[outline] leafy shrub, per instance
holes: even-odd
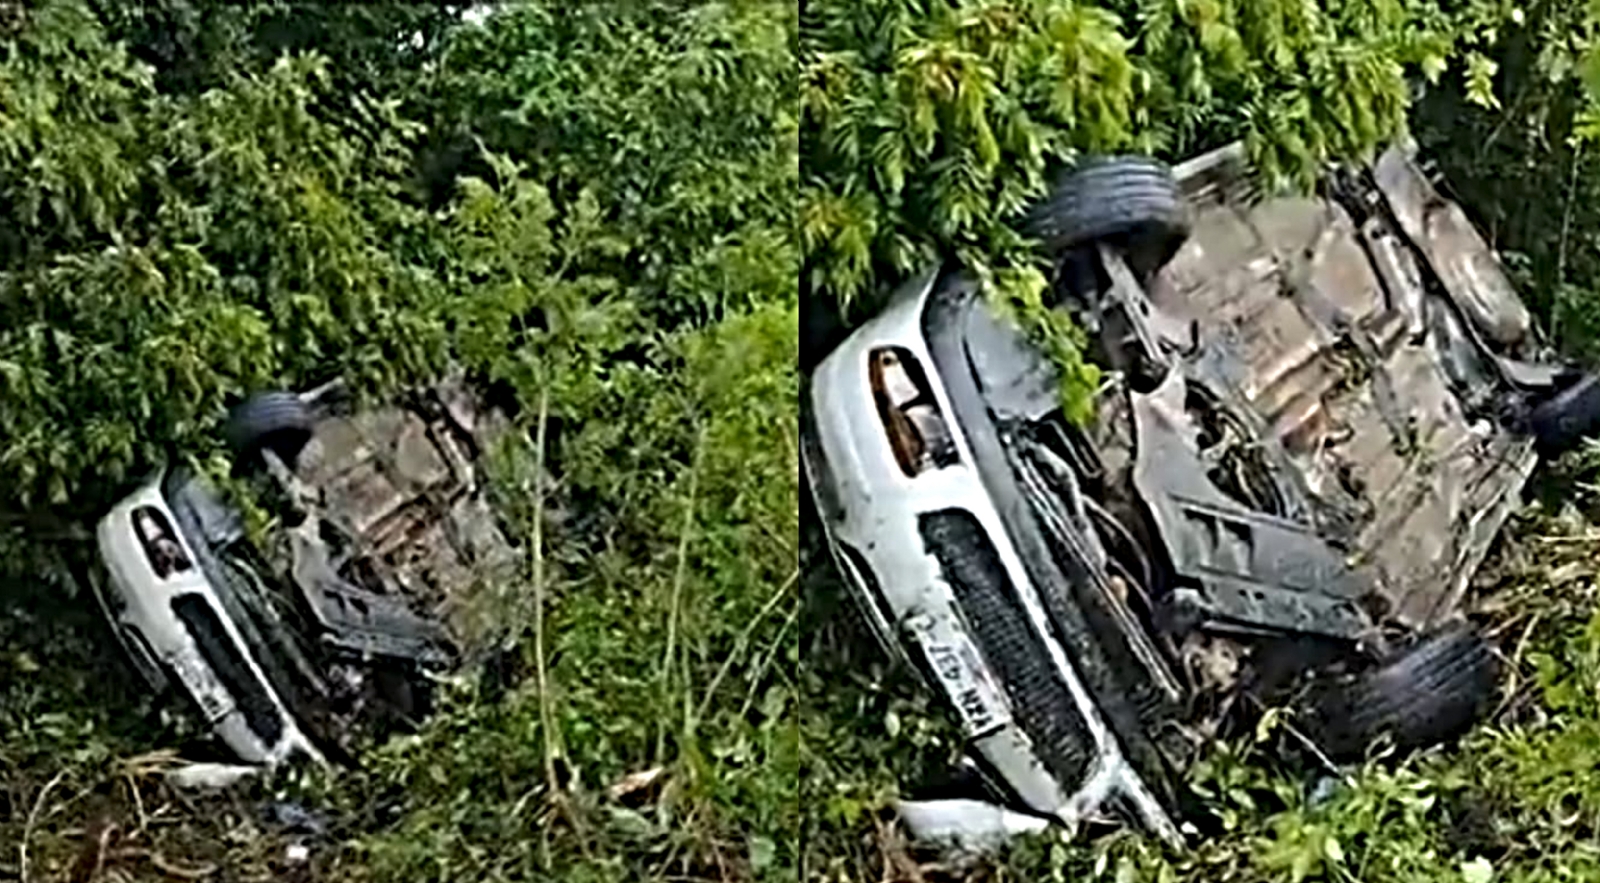
[[[249,389],[304,387],[339,374],[378,398],[454,363],[510,392],[517,428],[498,459],[493,488],[529,553],[527,578],[501,587],[507,625],[531,673],[500,703],[466,689],[419,736],[374,751],[368,773],[328,782],[323,798],[357,818],[337,879],[636,879],[722,867],[774,879],[794,879],[799,739],[793,723],[796,629],[798,250],[790,218],[797,176],[794,5],[781,3],[511,4],[478,23],[443,24],[390,3],[372,13],[308,4],[228,4],[181,0],[99,8],[53,0],[0,25],[0,413],[0,480],[11,508],[93,519],[130,482],[171,456],[212,457],[225,404]],[[640,810],[603,797],[617,776],[663,767],[666,787]],[[307,55],[264,31],[291,19],[302,33],[366,36]],[[74,700],[40,682],[11,714]],[[112,747],[96,741],[69,781],[91,781]],[[27,823],[0,809],[0,839]],[[26,550],[55,556],[40,536]]]

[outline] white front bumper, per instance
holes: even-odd
[[[976,469],[964,432],[954,422],[949,397],[939,381],[922,329],[922,314],[938,274],[932,272],[904,287],[886,311],[855,332],[819,365],[811,380],[809,407],[813,410],[816,450],[824,464],[807,464],[811,482],[830,485],[814,494],[830,548],[862,606],[892,653],[902,658],[951,641],[950,635],[970,632],[937,560],[928,552],[918,527],[920,515],[954,509],[971,514],[992,542],[1059,677],[1066,686],[1093,742],[1096,757],[1083,781],[1061,782],[1045,767],[1024,731],[1011,720],[986,732],[970,732],[971,747],[1027,806],[1073,826],[1095,813],[1113,796],[1123,796],[1155,833],[1174,841],[1179,836],[1171,819],[1126,760],[1114,736],[1059,641],[1026,570]],[[868,373],[869,353],[886,345],[906,349],[922,363],[955,441],[960,462],[909,478],[897,465],[875,406]],[[840,544],[852,547],[872,572],[868,579],[857,574]],[[981,676],[998,683],[994,670],[986,669]]]
[[[98,524],[96,534],[99,553],[111,580],[109,589],[120,597],[123,608],[112,627],[137,631],[155,657],[154,662],[193,699],[208,723],[227,746],[245,762],[273,766],[300,752],[320,759],[320,754],[302,731],[266,677],[200,567],[191,543],[162,495],[158,478],[121,501]],[[282,723],[282,736],[269,745],[249,725],[243,711],[208,662],[173,607],[174,600],[189,594],[199,596],[216,612],[229,640],[240,650],[252,676],[261,683]],[[145,557],[133,525],[133,512],[142,507],[152,507],[166,516],[194,567],[165,579],[159,578]]]

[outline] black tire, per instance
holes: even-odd
[[[296,395],[284,391],[254,394],[230,412],[225,429],[225,437],[235,461],[248,468],[260,465],[260,452],[271,449],[286,465],[292,466],[313,435],[314,417],[309,407]]]
[[[1449,626],[1424,637],[1379,666],[1357,675],[1353,680],[1325,688],[1314,698],[1311,719],[1312,735],[1332,758],[1340,760],[1360,759],[1374,746],[1383,741],[1404,752],[1442,743],[1465,733],[1481,716],[1498,691],[1499,663],[1489,643],[1466,623]]]
[[[1122,250],[1129,267],[1142,279],[1148,278],[1169,261],[1190,234],[1189,211],[1170,168],[1157,160],[1139,156],[1090,157],[1060,176],[1047,198],[1025,217],[1022,231],[1042,241],[1048,253],[1057,259],[1080,247],[1102,240]]]
[[[1537,451],[1541,457],[1552,458],[1575,448],[1585,439],[1600,430],[1600,375],[1587,374],[1548,400],[1534,407],[1529,414],[1528,427],[1534,438]]]

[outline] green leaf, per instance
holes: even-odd
[[[1323,852],[1328,861],[1337,864],[1343,864],[1345,860],[1345,854],[1339,840],[1334,835],[1328,835],[1324,841],[1323,846]]]
[[[1498,70],[1498,63],[1479,52],[1469,52],[1466,58],[1466,86],[1468,100],[1482,107],[1493,109],[1499,109],[1501,105],[1498,97],[1494,91],[1494,77]]]
[[[1428,53],[1422,60],[1420,67],[1428,83],[1437,84],[1442,76],[1448,69],[1448,61],[1442,54]]]
[[[758,875],[763,873],[772,867],[776,854],[776,847],[771,838],[760,836],[750,838],[750,855],[751,869]]]

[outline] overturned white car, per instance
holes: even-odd
[[[1076,426],[1062,415],[1056,367],[1016,328],[998,318],[970,278],[949,268],[930,267],[818,364],[803,399],[803,463],[829,551],[885,644],[920,673],[962,725],[991,801],[1071,825],[1109,816],[1177,840],[1185,800],[1181,773],[1220,724],[1286,705],[1315,754],[1347,760],[1389,744],[1406,750],[1447,740],[1471,725],[1497,689],[1496,656],[1464,614],[1465,590],[1540,455],[1564,450],[1600,423],[1600,380],[1553,362],[1496,259],[1459,207],[1440,195],[1407,148],[1389,149],[1371,167],[1331,171],[1316,196],[1265,198],[1254,190],[1236,146],[1170,169],[1144,157],[1090,158],[1068,172],[1027,222],[1052,259],[1055,303],[1088,330],[1107,380],[1092,425]]]
[[[253,396],[232,413],[227,432],[237,463],[270,478],[281,506],[279,528],[265,549],[248,538],[241,515],[189,468],[171,465],[103,516],[95,533],[101,564],[89,582],[129,657],[155,690],[184,702],[244,762],[272,765],[297,755],[343,757],[358,725],[410,723],[427,711],[433,676],[463,662],[458,639],[465,599],[478,584],[503,576],[514,558],[473,470],[488,429],[474,399],[459,382],[427,390],[396,406],[352,413],[337,382],[306,394],[272,393]]]

